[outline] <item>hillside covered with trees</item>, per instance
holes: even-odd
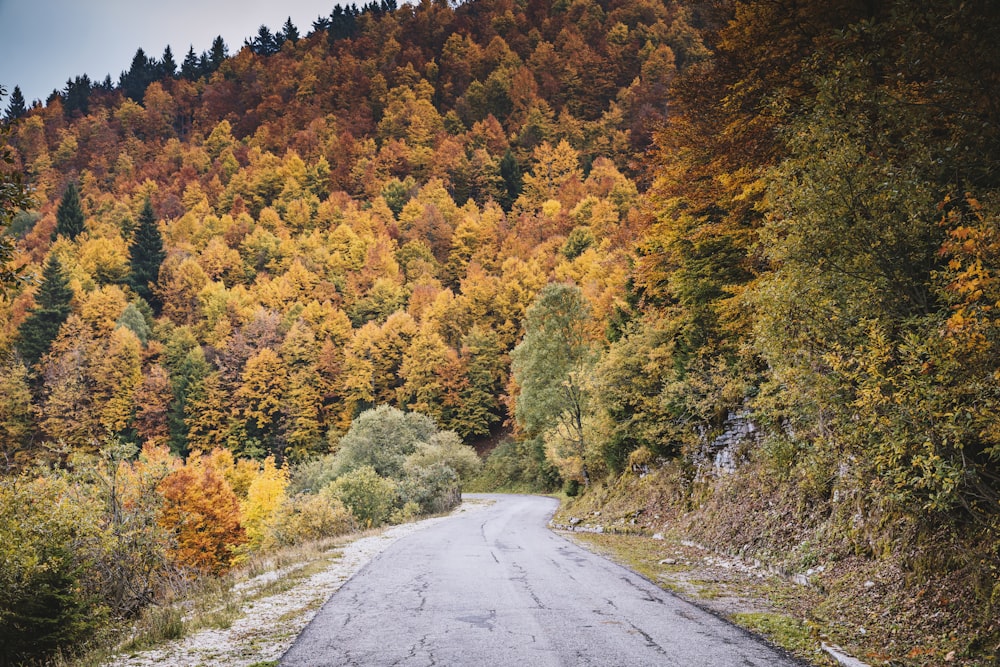
[[[30,109],[16,87],[6,104],[0,345],[0,562],[0,633],[20,641],[11,660],[75,646],[103,618],[130,618],[189,573],[221,574],[254,550],[448,508],[459,487],[556,490],[626,512],[653,531],[652,515],[685,516],[695,537],[764,561],[847,560],[896,563],[909,593],[941,586],[918,618],[878,602],[886,627],[907,623],[940,637],[926,655],[888,634],[879,636],[884,659],[906,664],[985,660],[998,652],[1000,596],[1000,106],[1000,13],[987,1],[790,2],[619,0],[473,0],[338,8],[306,29],[264,27],[236,51],[218,40],[202,55],[149,57],[140,49],[117,83],[78,76]],[[711,443],[736,416],[754,424],[730,474],[711,469]]]

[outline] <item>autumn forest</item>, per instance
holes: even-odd
[[[0,634],[12,648],[0,665],[75,649],[101,623],[131,619],[187,577],[221,575],[257,551],[449,509],[462,489],[562,492],[568,498],[600,497],[716,523],[763,560],[809,546],[832,557],[901,563],[911,586],[935,582],[964,601],[923,626],[974,665],[1000,643],[1000,171],[1000,15],[988,0],[742,2],[731,0],[477,0],[400,5],[384,2],[334,10],[307,27],[263,27],[243,43],[156,57],[139,50],[117,82],[76,75],[44,102],[26,103],[18,87],[5,91],[0,219]],[[736,418],[753,422],[755,436],[737,447],[735,473],[711,470],[712,442]]]

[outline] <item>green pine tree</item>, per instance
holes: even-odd
[[[68,239],[72,240],[85,230],[83,209],[80,201],[79,192],[75,183],[70,183],[63,196],[57,210],[57,224],[54,234],[54,238],[60,235]]]
[[[203,382],[210,372],[210,367],[200,346],[196,346],[187,353],[177,368],[171,370],[170,382],[173,398],[168,409],[167,420],[169,432],[169,446],[175,454],[184,455],[188,453],[188,440],[190,411],[193,403],[197,403],[196,399],[203,390]]]
[[[36,300],[36,308],[21,325],[18,332],[18,348],[27,365],[34,365],[46,354],[57,336],[60,328],[69,316],[71,309],[70,304],[73,294],[66,275],[58,259],[51,255],[43,270],[42,282]]]
[[[163,246],[163,241],[149,199],[147,199],[139,216],[138,225],[129,248],[130,256],[130,271],[129,282],[138,295],[151,305],[158,314],[161,304],[151,288],[158,279],[160,267],[166,255]]]
[[[503,187],[500,204],[505,211],[510,211],[514,202],[520,194],[523,186],[523,176],[520,166],[512,153],[508,148],[500,163],[500,174],[503,180]]]
[[[8,122],[12,122],[24,116],[27,112],[26,102],[22,92],[19,86],[15,86],[11,95],[6,112],[6,118]]]
[[[169,77],[175,77],[177,70],[177,64],[174,58],[171,47],[167,45],[164,50],[162,58],[159,64],[160,73],[164,76]]]

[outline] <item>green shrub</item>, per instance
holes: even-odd
[[[338,473],[338,467],[336,455],[328,454],[296,464],[291,471],[287,493],[291,496],[303,493],[316,494],[336,478]]]
[[[337,475],[365,466],[373,468],[378,475],[396,479],[403,478],[403,468],[406,457],[415,452],[420,443],[428,443],[437,432],[437,428],[430,418],[422,414],[413,412],[407,413],[393,407],[383,405],[362,413],[354,420],[348,431],[339,441],[334,464]]]
[[[457,473],[448,465],[439,461],[426,466],[407,465],[407,474],[400,487],[400,494],[404,501],[416,503],[423,513],[439,513],[447,511],[459,504],[461,500],[461,489]]]
[[[83,641],[105,622],[109,612],[98,598],[88,577],[93,564],[89,550],[82,547],[94,539],[98,519],[90,502],[71,502],[66,484],[60,479],[32,479],[22,478],[0,481],[0,636],[4,655],[12,663],[43,658],[58,649],[71,647]]]
[[[324,493],[330,493],[341,501],[361,524],[367,527],[377,526],[386,522],[393,510],[397,507],[399,498],[397,482],[380,476],[372,466],[364,466],[347,472],[328,486]]]
[[[402,507],[394,511],[389,518],[389,523],[396,525],[412,521],[420,515],[420,506],[416,503],[411,501],[405,503]]]
[[[430,467],[438,463],[446,465],[454,471],[460,480],[469,480],[482,468],[482,461],[472,448],[462,443],[460,438],[454,431],[444,431],[433,435],[428,443],[419,443],[415,451],[407,457],[404,467],[407,471],[411,467]]]
[[[485,461],[478,476],[465,486],[468,490],[487,491],[549,492],[559,488],[562,481],[557,471],[547,459],[544,450],[544,443],[539,438],[522,441],[510,439],[501,442]]]

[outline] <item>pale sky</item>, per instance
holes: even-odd
[[[159,59],[168,43],[179,66],[191,45],[198,54],[209,49],[215,36],[222,35],[232,55],[264,24],[275,32],[289,16],[303,36],[311,30],[312,22],[321,15],[329,15],[337,0],[63,0],[0,0],[0,83],[9,93],[0,103],[0,109],[5,109],[14,86],[19,85],[29,105],[35,99],[43,100],[55,89],[63,90],[67,79],[84,74],[99,83],[109,74],[116,85],[121,71],[128,69],[137,48],[142,48],[147,55]]]

